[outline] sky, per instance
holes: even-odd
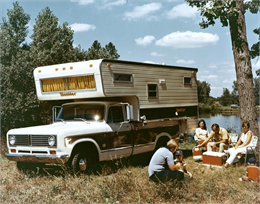
[[[74,46],[80,45],[82,49],[86,50],[91,47],[92,43],[97,39],[103,47],[110,42],[114,44],[122,60],[161,64],[198,68],[197,79],[201,81],[205,81],[210,84],[211,90],[210,95],[214,97],[222,96],[223,88],[228,88],[231,92],[233,83],[236,78],[234,62],[231,44],[231,40],[228,27],[222,27],[221,23],[217,20],[215,25],[204,29],[200,28],[199,23],[202,18],[196,8],[189,7],[183,0],[19,0],[19,4],[23,7],[25,13],[29,14],[31,18],[29,25],[29,33],[27,38],[27,42],[31,41],[30,37],[33,32],[33,26],[40,11],[46,7],[50,8],[55,16],[59,19],[60,24],[67,22],[74,31]],[[260,27],[260,15],[247,12],[246,16],[247,36],[250,47],[258,41],[258,36],[253,33],[253,29]],[[1,0],[0,5],[1,23],[3,17],[7,16],[7,10],[13,8],[13,0]],[[252,69],[254,77],[256,77],[255,71],[260,68],[260,59],[252,59]]]

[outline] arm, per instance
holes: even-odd
[[[206,143],[213,137],[214,133],[211,132],[208,138],[205,140],[203,140],[205,141],[201,144],[197,146],[200,147],[204,145]]]
[[[248,132],[248,136],[246,141],[239,147],[238,146],[238,145],[235,146],[235,150],[236,148],[241,148],[247,146],[251,140],[252,136],[252,132],[250,132],[252,131]],[[241,137],[240,136],[240,138],[241,138]],[[239,138],[239,140],[240,140],[240,139]]]
[[[177,163],[176,165],[170,165],[168,166],[170,170],[174,172],[174,171],[178,171],[181,167],[181,163]]]
[[[234,148],[237,149],[238,147],[241,143],[241,135],[240,137],[236,144]]]

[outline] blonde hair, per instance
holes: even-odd
[[[174,139],[172,139],[167,142],[167,146],[171,149],[171,148],[175,148],[175,150],[178,146],[178,145]]]

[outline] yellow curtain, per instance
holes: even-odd
[[[59,91],[74,90],[87,89],[91,89],[96,88],[95,86],[94,75],[90,75],[88,76],[73,77],[67,78],[62,78],[46,79],[42,80],[41,79],[42,83],[43,92],[52,92]],[[66,81],[67,80],[68,87],[67,89]]]

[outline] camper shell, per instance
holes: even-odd
[[[197,124],[198,107],[196,75],[198,68],[189,68],[176,66],[172,66],[144,63],[116,60],[100,59],[81,62],[54,65],[36,68],[34,74],[36,89],[39,100],[62,100],[71,99],[76,101],[83,100],[109,100],[109,98],[121,98],[127,96],[137,96],[139,101],[140,111],[140,116],[145,115],[147,120],[170,118],[188,117],[187,123],[185,128],[187,133],[194,132]],[[139,120],[139,118],[134,119]]]

